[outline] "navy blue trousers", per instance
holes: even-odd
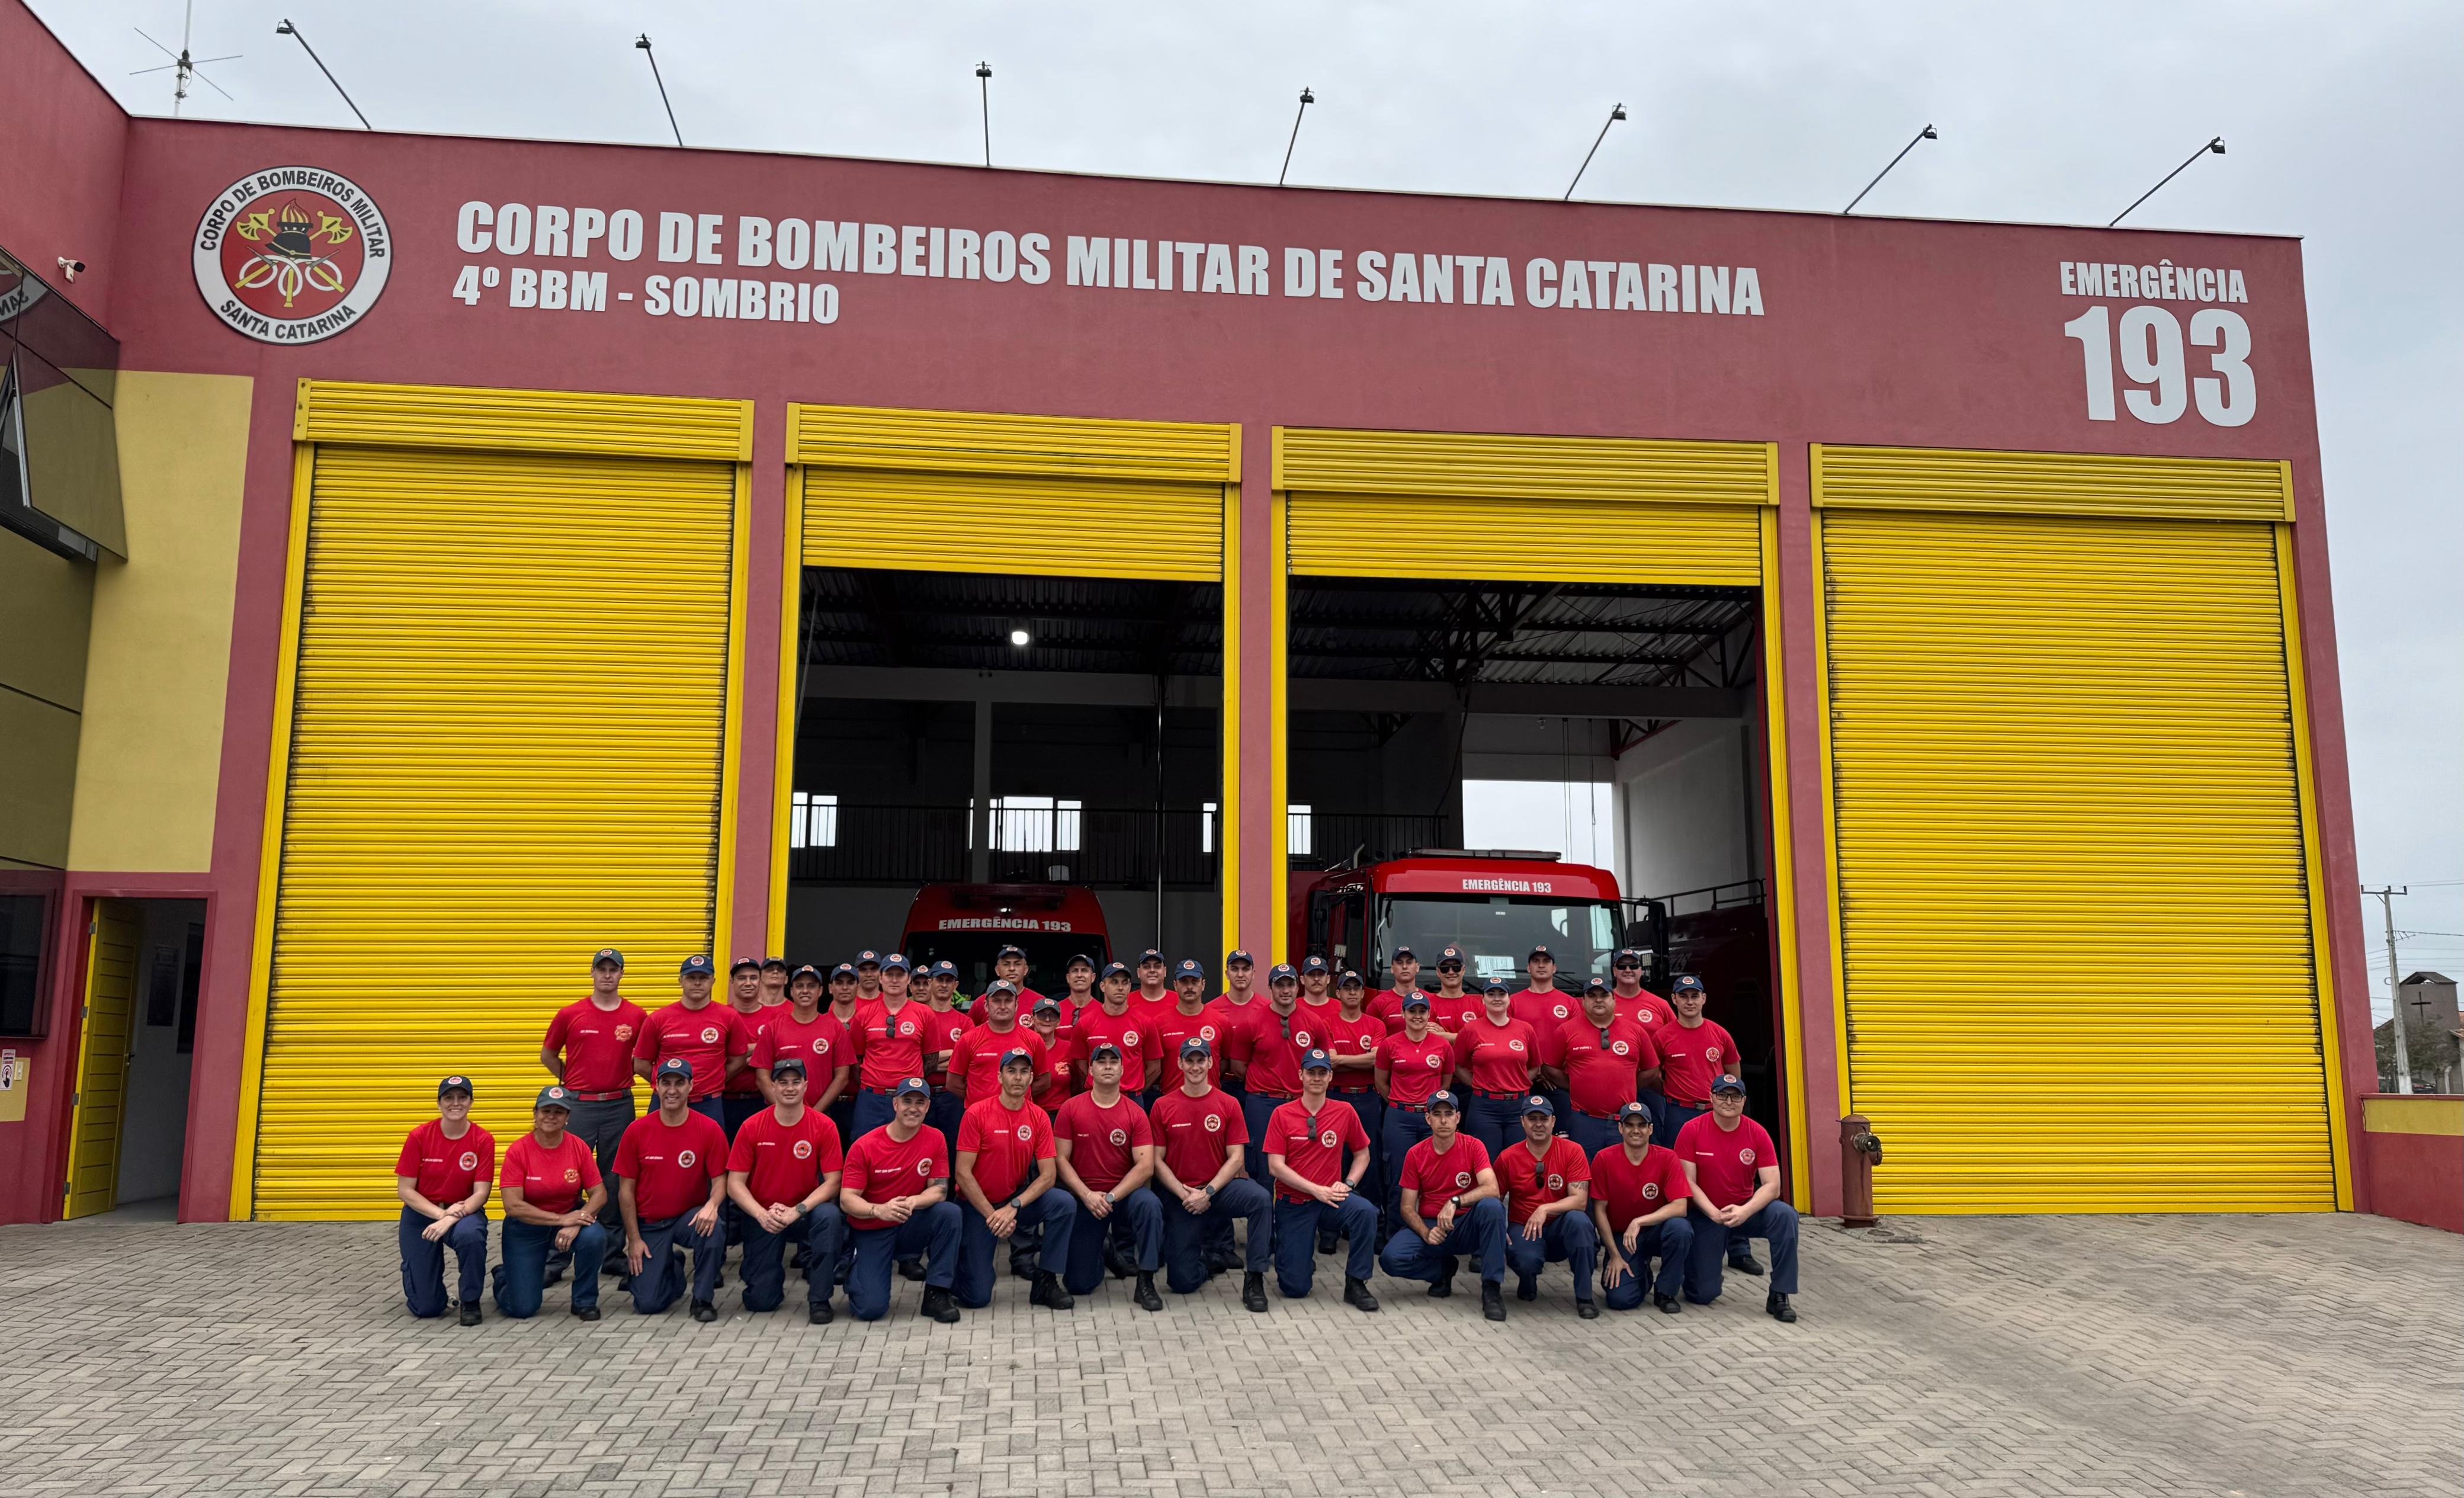
[[[1271,1190],[1272,1179],[1268,1172],[1265,1141],[1268,1122],[1276,1110],[1294,1099],[1260,1092],[1244,1092],[1242,1097],[1242,1107],[1249,1139],[1246,1149],[1245,1168],[1251,1179]]]
[[[847,1232],[854,1242],[852,1267],[847,1283],[847,1301],[857,1321],[880,1320],[889,1309],[893,1261],[898,1257],[921,1255],[929,1260],[925,1284],[930,1288],[951,1289],[954,1283],[961,1213],[957,1205],[945,1200],[914,1212],[905,1223]]]
[[[1724,1259],[1749,1250],[1749,1240],[1759,1236],[1769,1241],[1771,1256],[1770,1291],[1791,1295],[1797,1292],[1798,1215],[1789,1202],[1774,1200],[1735,1227],[1723,1226],[1706,1216],[1698,1203],[1689,1205],[1687,1219],[1693,1234],[1685,1276],[1685,1299],[1707,1305],[1722,1292]]]
[[[1518,1276],[1535,1279],[1547,1263],[1567,1262],[1573,1274],[1577,1300],[1592,1300],[1597,1245],[1597,1232],[1587,1213],[1570,1211],[1551,1216],[1544,1225],[1542,1237],[1537,1242],[1527,1237],[1524,1224],[1509,1224],[1507,1229],[1506,1258]]]
[[[1431,1135],[1425,1110],[1391,1104],[1384,1108],[1379,1138],[1383,1164],[1383,1190],[1381,1194],[1381,1237],[1391,1238],[1395,1232],[1401,1230],[1399,1176],[1410,1148]]]
[[[448,1308],[443,1277],[443,1259],[449,1247],[456,1256],[458,1299],[467,1305],[478,1303],[486,1266],[488,1219],[477,1213],[457,1220],[440,1242],[426,1240],[424,1230],[434,1221],[406,1205],[402,1211],[398,1235],[405,1297],[410,1313],[418,1318],[436,1318]]]
[[[1064,1286],[1074,1295],[1089,1294],[1103,1285],[1107,1273],[1102,1249],[1114,1223],[1126,1223],[1134,1245],[1134,1262],[1141,1271],[1154,1272],[1160,1267],[1162,1209],[1154,1190],[1142,1186],[1120,1197],[1108,1217],[1099,1219],[1065,1188],[1054,1188],[1074,1209],[1067,1255],[1061,1258]],[[1054,1262],[1047,1243],[1045,1264]]]
[[[996,1276],[996,1240],[984,1218],[968,1203],[960,1201],[961,1226],[953,1289],[961,1307],[977,1310],[989,1304]],[[1041,1245],[1036,1260],[1039,1271],[1058,1272],[1068,1257],[1077,1217],[1075,1198],[1057,1184],[1020,1208],[1012,1242],[1040,1228]]]
[[[1389,1161],[1383,1146],[1383,1128],[1387,1103],[1373,1090],[1359,1091],[1331,1092],[1330,1096],[1351,1105],[1358,1117],[1369,1143],[1370,1165],[1361,1181],[1359,1190],[1382,1210],[1388,1196],[1388,1182],[1400,1158]]]
[[[1614,1120],[1597,1118],[1579,1112],[1560,1115],[1561,1126],[1568,1136],[1581,1148],[1587,1157],[1596,1157],[1602,1150],[1620,1143],[1617,1126]]]
[[[1469,1257],[1478,1260],[1479,1278],[1485,1283],[1502,1284],[1505,1270],[1505,1234],[1507,1226],[1503,1202],[1490,1197],[1459,1213],[1452,1231],[1434,1245],[1407,1229],[1399,1229],[1390,1237],[1378,1262],[1388,1275],[1397,1278],[1435,1283],[1444,1274],[1446,1260]]]
[[[1653,1293],[1673,1297],[1679,1294],[1695,1235],[1687,1217],[1679,1216],[1641,1229],[1634,1252],[1625,1255],[1621,1239],[1617,1248],[1628,1260],[1628,1272],[1616,1284],[1605,1287],[1603,1298],[1608,1309],[1619,1311],[1637,1310],[1644,1301],[1647,1282]],[[1655,1281],[1650,1267],[1656,1257],[1661,1265]]]
[[[706,1233],[696,1233],[692,1227],[694,1210],[661,1221],[639,1222],[640,1234],[647,1247],[643,1271],[630,1277],[629,1286],[635,1311],[646,1315],[661,1313],[679,1298],[688,1283],[683,1264],[688,1248],[692,1257],[691,1287],[695,1303],[714,1302],[725,1253],[724,1222]]]
[[[1367,1196],[1354,1192],[1338,1208],[1314,1201],[1276,1200],[1272,1215],[1274,1257],[1279,1290],[1287,1298],[1306,1297],[1313,1285],[1315,1242],[1322,1222],[1331,1216],[1338,1233],[1347,1239],[1346,1277],[1367,1281],[1375,1268],[1378,1209]]]
[[[1518,1093],[1503,1098],[1492,1098],[1475,1094],[1468,1099],[1463,1128],[1486,1147],[1493,1159],[1501,1156],[1508,1145],[1523,1140],[1522,1123],[1523,1110],[1529,1094]]]
[[[842,1241],[848,1231],[844,1215],[835,1201],[825,1201],[813,1208],[801,1225],[793,1224],[780,1234],[766,1231],[749,1215],[743,1216],[741,1271],[744,1285],[743,1303],[747,1311],[765,1311],[778,1308],[783,1300],[785,1270],[782,1263],[786,1243],[795,1238],[804,1245],[808,1306],[819,1307],[828,1303]]]
[[[1204,1249],[1211,1226],[1228,1234],[1232,1222],[1244,1219],[1248,1225],[1245,1264],[1246,1272],[1265,1273],[1271,1260],[1271,1194],[1243,1175],[1225,1182],[1206,1213],[1191,1213],[1171,1194],[1155,1191],[1161,1209],[1162,1257],[1167,1288],[1177,1294],[1194,1293],[1208,1279]]]
[[[543,1300],[547,1258],[560,1228],[509,1220],[503,1224],[501,1260],[493,1274],[493,1293],[500,1312],[518,1320],[538,1314]],[[595,1308],[599,1298],[599,1277],[609,1238],[596,1222],[582,1226],[571,1245],[572,1304],[576,1309]]]

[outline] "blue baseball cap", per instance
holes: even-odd
[[[1202,980],[1206,977],[1206,971],[1202,963],[1193,958],[1184,958],[1174,967],[1174,978],[1197,978]]]
[[[1004,1069],[1014,1062],[1024,1062],[1032,1065],[1035,1059],[1033,1053],[1023,1047],[1014,1047],[1003,1052],[999,1061],[999,1068]]]
[[[553,1107],[569,1112],[575,1099],[575,1094],[564,1087],[552,1085],[539,1090],[535,1101],[535,1109]]]
[[[1125,1060],[1123,1053],[1118,1046],[1109,1041],[1100,1042],[1091,1048],[1089,1054],[1089,1063],[1109,1057],[1115,1060]]]
[[[1528,955],[1527,961],[1531,958],[1546,958],[1553,962],[1555,959],[1552,951],[1546,944],[1534,946]]]
[[[1463,966],[1467,960],[1462,949],[1456,946],[1449,945],[1440,951],[1437,960],[1437,965],[1441,968],[1450,963]]]
[[[736,958],[731,964],[729,971],[731,977],[741,971],[750,970],[759,973],[763,965],[760,959],[747,956]]]
[[[593,967],[604,964],[613,965],[621,971],[625,966],[624,955],[617,949],[609,947],[600,949],[595,953],[592,962]]]
[[[791,985],[795,980],[809,976],[818,982],[825,981],[824,975],[817,966],[807,963],[795,968],[790,977]]]
[[[1390,956],[1390,960],[1401,958],[1407,958],[1418,961],[1417,953],[1409,945],[1397,945]]]
[[[1106,965],[1102,972],[1101,977],[1108,979],[1116,975],[1127,976],[1131,974],[1131,969],[1128,964],[1115,960]]]
[[[1298,974],[1294,967],[1287,963],[1276,963],[1269,971],[1269,982],[1285,979],[1297,980]]]
[[[1023,947],[1013,943],[1001,946],[997,951],[995,960],[1014,956],[1024,958],[1027,955]]]
[[[1306,1053],[1300,1062],[1300,1069],[1304,1071],[1314,1069],[1332,1069],[1333,1062],[1329,1052],[1321,1048],[1312,1048]]]
[[[1744,1096],[1749,1090],[1743,1079],[1731,1074],[1723,1074],[1713,1080],[1709,1088],[1710,1093],[1731,1092]]]
[[[858,976],[855,964],[843,961],[833,966],[828,976],[831,981],[842,976],[852,978]]]
[[[783,956],[767,956],[762,958],[760,965],[764,972],[774,968],[783,972],[789,970],[789,964]]]
[[[1362,976],[1356,971],[1346,969],[1337,977],[1337,987],[1360,987],[1365,985]]]
[[[1682,974],[1675,977],[1672,987],[1672,993],[1680,993],[1688,991],[1705,992],[1705,986],[1699,976],[1691,974]]]
[[[1648,1106],[1638,1100],[1629,1102],[1621,1106],[1616,1116],[1617,1122],[1620,1124],[1633,1119],[1639,1119],[1647,1123],[1653,1122],[1653,1115]]]
[[[1065,973],[1068,968],[1084,966],[1091,970],[1095,969],[1096,965],[1090,957],[1083,954],[1072,954],[1064,964]]]
[[[950,977],[955,979],[957,975],[957,965],[949,959],[941,959],[931,965],[930,974],[934,977]]]
[[[1159,949],[1150,948],[1142,951],[1136,962],[1141,966],[1150,961],[1160,963],[1166,961],[1165,956]]]
[[[1501,980],[1491,979],[1485,983],[1482,990],[1484,994],[1496,993],[1507,993],[1510,991],[1509,985]]]
[[[697,974],[709,977],[714,974],[715,968],[711,958],[704,955],[695,955],[685,959],[680,965],[680,976],[692,976]]]
[[[1237,964],[1254,966],[1253,958],[1247,951],[1243,949],[1233,949],[1224,958],[1226,967]]]
[[[1606,994],[1611,991],[1610,984],[1603,979],[1595,976],[1586,981],[1584,993],[1587,997],[1593,994]]]
[[[1059,1001],[1051,995],[1041,995],[1031,1009],[1032,1013],[1051,1012],[1057,1015],[1061,1008]]]
[[[1616,953],[1613,961],[1613,967],[1634,966],[1639,968],[1647,964],[1646,955],[1638,948],[1624,948]]]
[[[891,953],[879,964],[884,972],[893,969],[912,973],[913,969],[907,958],[900,953]]]
[[[774,1080],[781,1071],[792,1070],[801,1076],[810,1077],[806,1063],[802,1057],[792,1054],[777,1056],[770,1068]]]
[[[1200,1037],[1194,1036],[1184,1040],[1179,1049],[1180,1056],[1184,1059],[1194,1056],[1204,1057],[1211,1055],[1211,1048],[1207,1041]]]
[[[679,1077],[690,1082],[694,1072],[690,1061],[682,1056],[667,1057],[654,1070],[654,1081],[663,1081],[671,1077]]]
[[[458,1074],[445,1076],[438,1084],[436,1095],[441,1099],[450,1092],[458,1090],[466,1096],[474,1096],[473,1086],[468,1077]]]
[[[880,966],[880,959],[878,954],[868,949],[859,952],[855,960],[855,965],[859,968],[866,965]]]
[[[1535,1093],[1528,1096],[1520,1112],[1525,1116],[1539,1114],[1553,1117],[1555,1111],[1551,1101],[1546,1097]]]
[[[1459,1112],[1461,1108],[1460,1100],[1455,1093],[1447,1090],[1438,1090],[1428,1098],[1424,1106],[1428,1111],[1442,1107]]]
[[[1301,973],[1324,973],[1331,971],[1328,960],[1322,956],[1312,955],[1306,958],[1301,966]]]
[[[929,1097],[933,1094],[930,1087],[921,1077],[908,1077],[899,1082],[892,1090],[893,1101],[912,1095]]]
[[[1425,1009],[1431,1007],[1428,993],[1416,987],[1403,995],[1400,1002],[1400,1007],[1407,1010],[1416,1007]]]

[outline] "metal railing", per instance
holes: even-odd
[[[1159,873],[1165,887],[1212,887],[1220,862],[1206,825],[1214,814],[1199,808],[1000,808],[991,815],[994,847],[987,853],[988,878],[1001,882],[1048,882],[1119,888],[1153,888]],[[963,883],[973,876],[970,809],[963,805],[839,805],[836,809],[832,846],[792,848],[789,857],[790,877],[799,882],[835,884]]]

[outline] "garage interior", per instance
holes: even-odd
[[[1220,583],[892,570],[807,565],[803,570],[789,859],[788,953],[794,960],[840,961],[861,948],[889,949],[919,887],[928,883],[1074,884],[1095,891],[1115,954],[1154,945],[1216,965],[1221,956],[1218,832],[1223,599]],[[1038,960],[1029,981],[1059,978]]]
[[[1671,971],[1701,973],[1712,997],[1706,1012],[1736,1035],[1756,1114],[1776,1132],[1779,1033],[1766,905],[1768,808],[1760,716],[1759,589],[1565,581],[1482,581],[1316,575],[1292,578],[1288,595],[1288,792],[1294,869],[1331,868],[1463,845],[1465,781],[1587,782],[1613,785],[1620,892],[1656,901],[1665,909]],[[1551,826],[1511,846],[1557,852],[1560,828]]]

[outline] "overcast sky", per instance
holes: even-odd
[[[2464,20],[2453,1],[2036,5],[1885,3],[1503,5],[1419,0],[1398,5],[1019,3],[663,5],[614,0],[197,0],[195,55],[245,55],[205,70],[236,98],[199,86],[188,114],[348,127],[351,116],[275,21],[292,17],[381,128],[656,143],[669,138],[634,33],[650,33],[688,143],[957,162],[980,158],[976,62],[992,63],[992,150],[998,165],[1176,177],[1272,181],[1303,84],[1317,92],[1291,162],[1291,180],[1311,185],[1557,196],[1615,101],[1628,106],[1583,182],[1586,198],[1749,207],[1837,209],[1925,122],[1939,128],[1864,205],[1891,214],[2102,224],[2212,134],[2228,140],[2133,216],[2136,224],[2304,236],[2363,881],[2412,884],[2398,925],[2437,934],[2405,943],[2404,967],[2464,967],[2464,635],[2456,586],[2464,572]],[[178,47],[182,0],[33,0],[34,8],[132,111],[168,113],[169,75],[128,76],[165,60],[132,27]]]

